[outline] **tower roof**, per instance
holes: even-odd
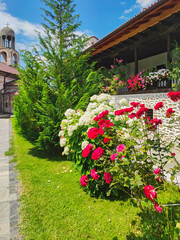
[[[14,30],[8,27],[4,27],[1,31],[1,36],[5,35],[6,36],[15,36]]]

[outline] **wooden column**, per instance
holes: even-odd
[[[138,74],[138,50],[136,46],[134,49],[134,73],[137,74]]]
[[[172,42],[171,37],[171,33],[168,33],[167,38],[167,60],[170,64],[172,62],[171,49],[172,51],[171,46]]]

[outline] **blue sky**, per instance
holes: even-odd
[[[79,33],[85,33],[91,36],[95,35],[99,39],[100,39],[118,27],[138,13],[143,9],[155,2],[155,0],[75,0],[76,8],[76,12],[80,15],[80,19],[82,23],[79,29]],[[5,26],[7,22],[10,24],[9,27],[13,28],[16,34],[16,50],[18,51],[21,49],[30,49],[30,45],[37,43],[37,36],[34,30],[42,31],[41,23],[43,20],[41,16],[42,12],[40,8],[43,7],[43,3],[39,0],[0,0],[0,30]]]

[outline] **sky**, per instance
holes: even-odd
[[[95,36],[100,39],[107,35],[125,22],[140,12],[144,8],[146,8],[156,1],[154,0],[75,0],[74,2],[76,5],[75,11],[80,15],[81,25],[77,32],[82,33],[88,34],[90,36]],[[37,35],[35,29],[43,33],[43,30],[41,24],[43,21],[42,15],[43,13],[41,9],[45,5],[39,0],[0,0],[0,30],[8,23],[10,28],[11,28],[15,31],[16,41],[16,50],[18,51],[24,49],[30,50],[32,44],[36,44],[38,42]]]

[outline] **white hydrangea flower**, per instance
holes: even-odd
[[[68,128],[68,136],[72,136],[73,132],[77,129],[78,125],[78,124],[72,126],[70,125]]]
[[[111,95],[103,93],[101,94],[97,97],[97,101],[100,102],[107,101],[105,100],[110,100],[111,99]]]
[[[65,128],[65,127],[68,122],[68,120],[67,119],[63,119],[61,123],[61,127]]]
[[[112,99],[109,103],[110,106],[116,107],[116,102],[113,100]]]
[[[64,136],[64,132],[65,131],[61,130],[58,135],[59,137]]]
[[[89,110],[93,109],[97,108],[98,104],[95,102],[93,103],[89,103],[88,108],[87,106],[87,111],[91,111]]]
[[[96,101],[98,96],[97,95],[93,95],[90,99],[90,101]]]
[[[69,154],[69,147],[67,145],[64,149],[64,154],[67,155]]]
[[[121,116],[115,116],[114,120],[117,121],[121,120]]]
[[[125,122],[131,127],[133,126],[134,122],[134,120],[133,119],[129,119],[129,120]]]
[[[71,109],[67,109],[65,113],[65,116],[68,118],[75,114],[76,113],[75,110]]]
[[[128,101],[124,98],[119,100],[119,104],[122,106],[128,106]]]
[[[65,138],[61,138],[60,141],[60,146],[63,147],[66,145],[67,139]]]
[[[85,148],[89,143],[88,141],[83,141],[81,145],[81,149],[84,150]]]
[[[130,134],[126,132],[124,135],[124,139],[129,139],[130,138]]]

